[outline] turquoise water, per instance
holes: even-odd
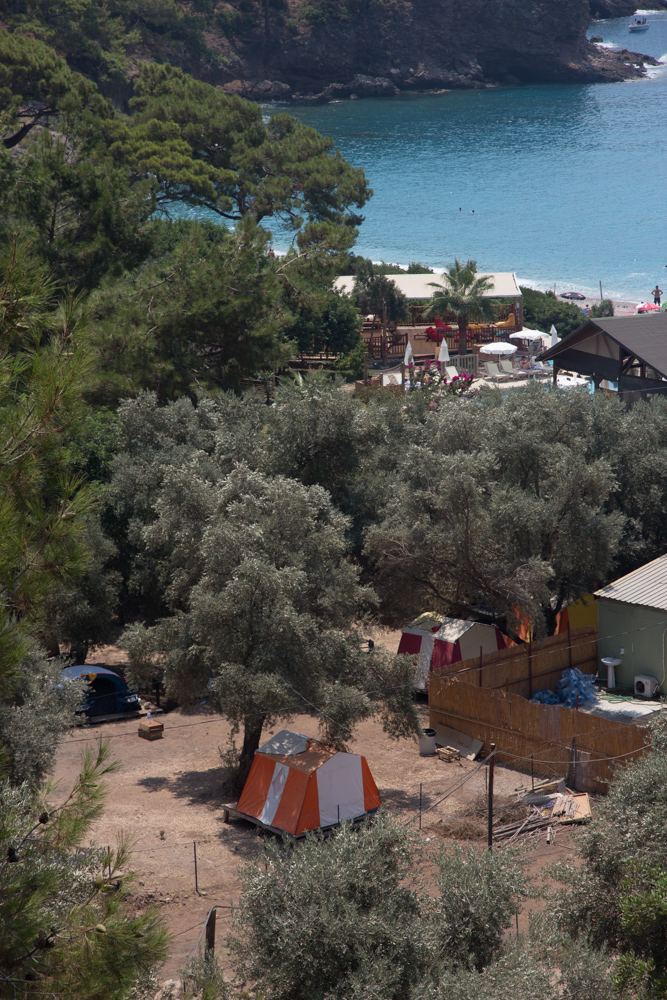
[[[476,258],[481,270],[516,271],[519,279],[539,287],[569,288],[599,294],[599,280],[607,297],[644,299],[657,281],[667,290],[667,220],[667,66],[652,71],[648,79],[620,84],[535,86],[351,101],[290,109],[300,120],[331,136],[351,164],[363,167],[375,192],[365,209],[357,250],[373,259],[406,264],[415,260],[440,268],[456,256]],[[630,35],[627,19],[596,22],[589,31],[609,44],[667,58],[667,13],[653,13],[648,33]]]

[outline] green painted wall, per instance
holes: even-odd
[[[616,668],[616,686],[632,690],[634,686],[634,676],[638,674],[653,676],[660,682],[660,692],[667,695],[667,685],[664,672],[663,642],[667,653],[667,612],[636,605],[626,604],[602,598],[598,598],[598,659],[612,655],[623,660],[622,665]],[[604,668],[599,662],[598,666],[599,676],[604,677]]]

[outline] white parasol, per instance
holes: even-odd
[[[488,344],[484,344],[480,349],[480,353],[491,355],[496,355],[500,358],[502,356],[510,356],[517,352],[517,347],[515,344],[511,344],[504,342],[493,342]]]
[[[404,360],[404,364],[407,368],[410,364],[414,364],[414,358],[412,349],[410,341],[408,340],[405,353]]]
[[[524,330],[510,334],[508,339],[515,340],[520,340],[533,341],[542,340],[545,335],[537,331],[525,329]]]
[[[558,337],[556,327],[552,324],[550,329],[551,341],[551,345],[552,347],[556,345],[558,341]]]
[[[443,338],[438,355],[437,361],[441,363],[445,363],[449,361],[450,357],[446,338]]]

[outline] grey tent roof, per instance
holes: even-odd
[[[667,378],[667,313],[654,313],[645,315],[632,315],[590,319],[578,329],[539,356],[544,360],[554,360],[565,351],[580,346],[585,352],[584,342],[600,330],[625,349],[627,354],[631,354]]]
[[[667,554],[659,557],[602,588],[596,592],[595,596],[630,604],[634,604],[667,611]]]
[[[308,742],[311,737],[285,729],[279,732],[263,745],[257,752],[266,754],[289,755],[299,754],[306,751]]]

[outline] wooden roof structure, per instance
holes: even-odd
[[[560,369],[592,377],[597,388],[602,380],[617,383],[619,392],[627,403],[656,394],[667,395],[667,312],[654,314],[607,317],[587,320],[580,328],[540,355],[540,359],[553,361],[554,382]]]

